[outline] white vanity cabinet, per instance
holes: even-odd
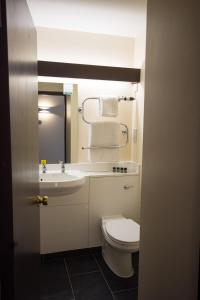
[[[127,174],[112,174],[98,175],[99,173],[94,175],[86,173],[85,182],[82,187],[78,191],[71,194],[60,196],[50,196],[48,206],[41,206],[40,213],[41,254],[44,254],[98,246],[101,246],[101,218],[104,216],[122,215],[131,218],[137,222],[139,222],[139,205],[140,201],[139,184],[139,175]]]
[[[90,177],[90,183],[89,206],[89,247],[101,246],[101,220],[102,216],[122,215],[134,219],[137,223],[139,220],[139,176],[131,175],[124,175],[119,176],[92,177]]]
[[[89,177],[86,177],[86,181],[79,191],[75,192],[76,193],[55,197],[49,197],[49,202],[48,206],[41,206],[40,211],[40,248],[41,254],[57,252],[83,248],[88,248],[88,209],[89,187]]]

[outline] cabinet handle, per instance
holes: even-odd
[[[134,185],[125,185],[122,187],[126,190],[131,189],[129,188],[134,188]]]

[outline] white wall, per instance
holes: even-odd
[[[72,31],[49,28],[39,28],[37,30],[38,58],[38,60],[55,61],[75,63],[101,65],[123,67],[133,67],[134,39],[126,37],[121,37],[109,35]]]

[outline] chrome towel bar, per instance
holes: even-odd
[[[125,143],[121,145],[103,146],[96,146],[86,147],[82,147],[82,150],[91,149],[106,149],[121,148],[125,147],[128,144],[129,140],[129,132],[128,127],[126,124],[120,123],[121,126],[125,128],[122,130],[122,134],[125,135],[126,135],[126,139]],[[97,100],[99,103],[99,107],[100,105],[100,97],[87,97],[89,98],[85,98],[80,109],[79,108],[79,112],[81,112],[82,119],[85,123],[89,125],[93,123],[85,119],[85,105],[87,101],[92,100]],[[136,99],[132,97],[120,97],[119,96],[118,101],[125,100],[132,101]]]
[[[126,134],[126,140],[124,144],[120,145],[104,146],[98,146],[84,147],[80,148],[83,150],[90,149],[109,149],[118,148],[122,148],[126,146],[128,144],[129,140],[128,133],[129,135],[128,126],[125,124],[121,123],[119,124],[125,128],[122,132],[124,133],[122,134]]]

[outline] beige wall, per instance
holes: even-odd
[[[168,1],[162,0],[148,0],[146,69],[145,88],[144,131],[143,170],[141,220],[140,265],[139,300],[197,300],[197,292],[198,253],[197,218],[197,172],[199,168],[197,159],[199,155],[199,97],[197,89],[199,82],[199,75],[197,63],[198,55],[197,42],[199,35],[197,31],[199,27],[197,23],[199,8],[196,0],[186,1],[181,1],[181,7],[179,0]]]
[[[51,92],[59,92],[63,93],[63,84],[61,83],[56,83],[42,82],[38,82],[38,91],[41,92],[43,91],[48,92],[46,91]]]
[[[135,86],[134,89],[136,89],[136,98],[135,105],[133,113],[135,115],[133,127],[137,129],[137,142],[133,144],[132,154],[133,160],[138,162],[141,166],[142,164],[142,160],[143,138],[143,132],[144,110],[144,96],[145,74],[145,63],[146,41],[146,31],[139,36],[135,38],[134,57],[134,66],[141,69],[141,80],[139,84],[138,85],[137,90]]]
[[[38,60],[45,60],[87,64],[93,64],[124,67],[133,67],[134,39],[132,38],[114,36],[101,34],[87,33],[74,31],[62,30],[50,28],[39,28],[37,30],[38,58]]]
[[[139,163],[141,172],[140,181],[140,187],[138,195],[139,199],[138,204],[138,213],[139,219],[137,220],[140,224],[140,215],[141,197],[141,193],[142,171],[142,164],[143,142],[143,133],[144,111],[144,99],[145,77],[145,63],[146,41],[146,31],[136,38],[135,37],[134,60],[134,65],[141,69],[141,80],[137,87],[134,86],[133,89],[134,89],[133,94],[136,95],[136,101],[134,101],[132,111],[133,118],[132,119],[132,124],[133,130],[137,129],[137,139],[132,138],[132,142],[131,146],[132,146],[131,152],[132,160]]]

